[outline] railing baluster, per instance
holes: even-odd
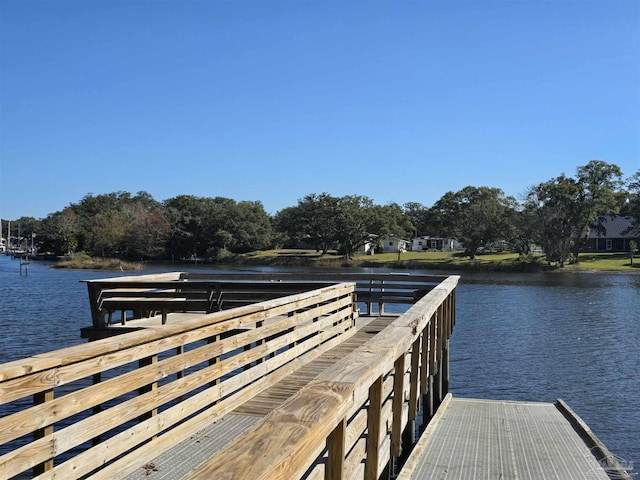
[[[415,435],[415,423],[419,406],[418,402],[419,382],[419,372],[421,336],[419,335],[414,342],[412,346],[411,360],[410,381],[409,404],[409,412],[408,416],[409,424],[409,439],[411,444],[414,444],[416,440]]]
[[[345,444],[346,438],[346,429],[347,419],[343,418],[331,433],[327,439],[327,448],[328,454],[327,465],[325,469],[325,480],[342,480],[344,476],[344,467],[346,452]]]
[[[34,406],[39,405],[54,399],[54,389],[49,389],[44,391],[34,394],[33,401]],[[44,472],[52,470],[54,466],[54,462],[53,457],[40,464],[33,467],[33,475],[36,476],[44,473]],[[50,425],[34,431],[33,437],[34,441],[46,437],[44,436],[52,435],[54,431],[54,425]]]
[[[380,452],[380,443],[382,399],[383,389],[383,377],[379,376],[369,388],[369,404],[367,418],[367,438],[366,443],[365,480],[376,480],[379,478],[378,471]]]
[[[405,356],[404,351],[394,363],[394,383],[393,392],[392,415],[391,448],[391,455],[394,457],[399,457],[401,453],[402,427],[402,409],[404,401],[404,394],[403,396],[404,386]]]

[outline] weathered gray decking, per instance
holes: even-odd
[[[584,479],[610,479],[590,447],[584,440],[557,404],[452,398],[448,397],[416,446],[402,470],[398,480],[418,479],[556,479],[561,480]]]

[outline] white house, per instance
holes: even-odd
[[[405,240],[401,239],[397,237],[387,237],[383,239],[382,244],[384,253],[402,252],[406,252],[409,246],[409,242]]]
[[[417,237],[413,239],[411,247],[412,251],[421,251],[434,250],[447,251],[461,249],[461,245],[454,239],[450,238],[424,236],[420,237]]]

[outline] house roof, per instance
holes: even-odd
[[[634,217],[629,216],[606,215],[601,217],[595,222],[592,223],[592,227],[589,231],[588,238],[633,238],[640,235],[640,226],[633,228]],[[604,230],[598,229],[599,224]]]

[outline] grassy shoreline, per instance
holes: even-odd
[[[548,267],[542,255],[532,255],[522,259],[515,253],[495,253],[478,255],[473,261],[458,252],[405,252],[400,255],[393,253],[357,256],[347,261],[335,252],[324,254],[309,250],[280,249],[237,255],[228,255],[212,263],[202,262],[211,265],[254,265],[282,267],[339,268],[377,267],[405,270],[479,271],[492,272],[583,272],[587,273],[608,272],[640,274],[640,258],[635,259],[631,267],[629,254],[611,253],[600,254],[584,253],[579,256],[579,263],[567,265],[563,268]],[[67,258],[53,264],[53,268],[85,269],[119,271],[136,271],[144,269],[145,264],[140,262],[130,262],[109,258],[92,258],[86,255],[78,254],[73,257]]]
[[[333,252],[322,255],[314,251],[302,250],[287,250],[283,249],[249,253],[225,258],[221,263],[237,265],[305,266],[320,268],[334,267],[385,267],[399,269],[419,269],[506,272],[541,272],[545,271],[568,272],[601,272],[640,273],[640,258],[634,259],[634,266],[630,265],[629,254],[613,253],[596,254],[592,253],[582,253],[579,257],[579,262],[560,268],[547,266],[543,255],[533,255],[523,259],[515,253],[495,253],[478,255],[474,261],[458,252],[406,252],[401,254],[399,258],[397,253],[392,253],[357,256],[348,261]]]

